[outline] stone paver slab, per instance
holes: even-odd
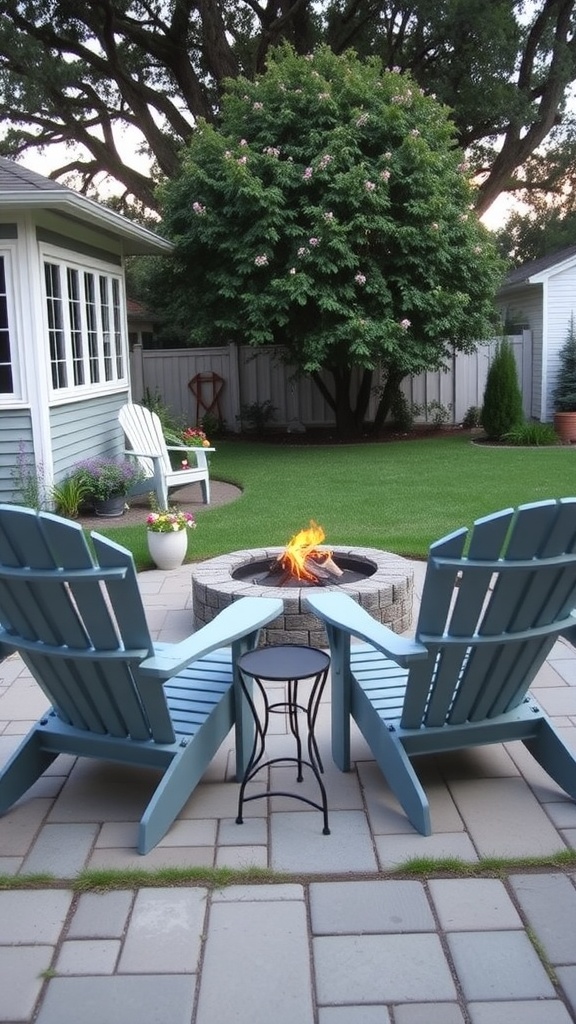
[[[150,975],[72,978],[55,978],[49,982],[46,995],[35,1024],[77,1024],[81,1020],[83,1024],[100,1024],[117,1021],[125,1024],[190,1024],[193,1009],[195,977],[191,975],[158,976]]]
[[[547,974],[530,941],[523,931],[490,931],[486,932],[452,932],[447,937],[458,975],[466,998],[471,1001],[553,998],[555,993]]]
[[[346,1006],[342,1007],[319,1007],[318,1019],[319,1024],[390,1024],[391,1019],[387,1008],[382,1006]]]
[[[503,778],[498,780],[484,779],[450,783],[451,790],[470,836],[481,856],[523,857],[548,855],[558,852],[564,845],[554,827],[527,785],[522,778]]]
[[[576,963],[576,889],[571,881],[564,875],[557,873],[541,875],[514,875],[510,877],[510,882],[524,913],[543,946],[549,960],[555,965]]]
[[[370,834],[365,815],[359,811],[336,811],[329,814],[330,835],[324,835],[322,831],[323,822],[321,812],[312,810],[308,813],[294,812],[277,813],[270,816],[271,843],[271,868],[276,871],[322,873],[340,873],[345,865],[348,872],[374,872],[377,867]]]
[[[575,1019],[576,1019],[576,966],[561,966],[556,969],[556,974],[560,984],[567,999]]]
[[[557,1000],[544,1001],[540,1000],[532,1001],[520,1000],[516,1001],[479,1003],[469,1003],[468,1008],[472,1024],[572,1024],[573,1019],[563,1003]]]
[[[50,967],[54,951],[52,946],[44,945],[34,946],[0,947],[0,1022],[28,1022],[31,1018],[34,1007],[44,983],[42,972]]]
[[[312,1005],[309,948],[305,905],[302,900],[284,900],[269,902],[260,900],[249,902],[217,902],[211,907],[200,987],[196,1024],[214,1024],[234,1021],[234,1024],[249,1024],[272,1021],[276,1024],[312,1024],[314,1018]]]
[[[470,864],[478,861],[478,855],[470,839],[464,832],[452,833],[440,833],[425,837],[413,831],[412,834],[400,835],[376,836],[375,843],[381,868],[386,871],[395,868],[414,858],[455,858]]]
[[[60,949],[55,968],[58,974],[65,975],[108,975],[114,972],[120,950],[120,941],[116,939],[85,939],[81,940],[69,940],[64,942]]]
[[[385,1002],[455,1001],[456,992],[449,968],[438,937],[430,934],[321,936],[313,940],[313,946],[318,1000],[320,1004],[355,1004]]]
[[[465,1019],[461,1008],[455,1003],[446,1003],[426,1004],[406,1004],[395,1007],[394,1012],[394,1024],[465,1024]]]
[[[60,878],[70,878],[75,876],[85,867],[98,832],[98,824],[46,824],[42,828],[28,855],[23,862],[22,873],[47,873]]]
[[[27,944],[56,944],[72,901],[72,893],[67,890],[8,890],[0,892],[0,944],[8,945]]]
[[[96,893],[85,893],[80,896],[74,915],[70,923],[67,934],[67,938],[122,938],[134,897],[134,892],[118,890],[112,892]]]
[[[389,880],[313,883],[310,887],[310,901],[312,930],[314,934],[380,933],[397,932],[422,932],[435,930],[435,923],[422,883],[415,881]]]
[[[451,931],[493,929],[521,929],[523,925],[520,917],[502,882],[496,879],[430,879],[429,890],[443,929]]]
[[[195,972],[198,967],[206,909],[206,890],[202,888],[154,889],[141,889],[137,894],[118,968],[119,973],[164,973]]]

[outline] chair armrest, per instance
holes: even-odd
[[[190,446],[181,445],[177,446],[173,445],[167,445],[167,451],[178,451],[195,452],[195,451],[207,453],[216,451],[216,448],[212,447]]]
[[[400,665],[405,665],[414,660],[428,658],[428,649],[418,641],[398,635],[388,628],[377,622],[359,605],[349,595],[333,593],[306,596],[305,602],[314,614],[336,628],[366,641]]]
[[[125,455],[137,457],[144,457],[153,460],[157,460],[161,459],[160,453],[152,453],[149,451],[144,451],[142,452],[131,449],[125,449],[124,452]]]
[[[198,632],[178,643],[167,645],[158,650],[156,654],[141,663],[138,670],[141,674],[152,678],[167,679],[175,675],[189,664],[214,650],[230,645],[235,641],[259,629],[282,613],[283,603],[281,599],[245,597],[240,599],[221,611],[215,619],[201,628]]]

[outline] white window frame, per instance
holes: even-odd
[[[116,265],[46,246],[41,247],[41,275],[49,391],[52,400],[62,400],[126,390],[128,383],[129,364],[126,326],[123,270]],[[57,287],[49,294],[47,275],[48,266]]]
[[[0,246],[0,257],[4,262],[4,271],[6,290],[6,303],[11,367],[12,373],[12,392],[0,392],[0,404],[3,408],[9,404],[21,404],[23,400],[22,370],[19,356],[18,333],[18,323],[15,304],[15,276],[14,272],[15,254],[15,246],[7,245],[4,241]]]

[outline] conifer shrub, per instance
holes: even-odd
[[[516,364],[511,344],[505,339],[501,339],[489,371],[483,398],[482,425],[488,438],[492,440],[500,440],[506,434],[518,427],[524,420],[521,391],[519,387]]]

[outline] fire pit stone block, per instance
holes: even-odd
[[[316,588],[308,585],[275,586],[261,580],[262,563],[273,563],[284,548],[268,548],[237,551],[195,564],[192,569],[192,589],[194,624],[196,629],[209,622],[224,608],[244,596],[280,597],[284,605],[283,614],[262,630],[260,641],[261,645],[302,644],[323,648],[327,646],[326,633],[319,620],[309,612],[304,603],[307,593]],[[376,619],[398,633],[407,631],[412,624],[413,571],[409,561],[391,553],[371,548],[334,546],[330,548],[336,561],[351,562],[362,572],[364,567],[366,575],[349,582],[329,583],[321,589],[343,591],[351,596]]]

